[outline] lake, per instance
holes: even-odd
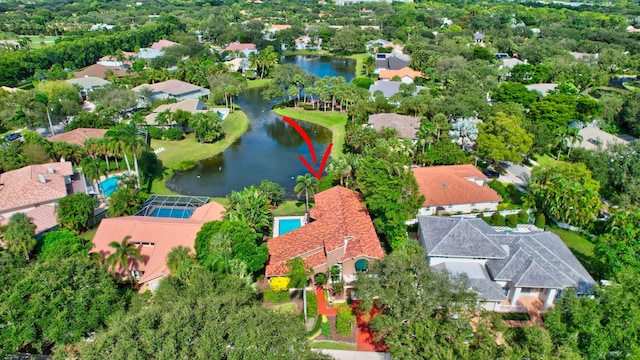
[[[250,127],[247,132],[222,153],[197,163],[192,169],[179,173],[166,183],[168,189],[184,195],[199,195],[215,197],[224,197],[234,190],[241,190],[245,187],[259,184],[261,180],[266,179],[276,182],[285,187],[291,198],[296,176],[309,173],[297,156],[301,155],[311,163],[309,149],[298,133],[279,116],[272,112],[271,108],[275,102],[263,100],[259,89],[251,89],[239,96],[236,103],[242,108],[250,121]],[[288,56],[282,58],[281,63],[298,65],[306,71],[319,77],[330,76],[344,76],[348,82],[354,77],[356,60],[321,56]],[[297,122],[310,137],[320,158],[331,141],[331,132],[324,127],[304,122]]]

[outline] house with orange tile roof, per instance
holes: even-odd
[[[78,128],[64,133],[57,134],[46,139],[52,142],[64,142],[70,144],[82,146],[84,145],[85,140],[92,138],[102,138],[108,130],[104,129],[82,128]]]
[[[56,162],[46,164],[32,165],[0,174],[0,225],[8,223],[10,216],[18,212],[24,213],[31,218],[36,226],[36,234],[40,233],[55,227],[57,223],[55,212],[55,206],[57,201],[75,192],[86,192],[83,179],[73,172],[72,164],[68,162]]]
[[[109,73],[112,72],[116,76],[120,78],[127,76],[127,72],[119,67],[113,66],[107,66],[99,64],[95,64],[90,66],[89,66],[81,71],[73,73],[75,78],[82,78],[86,77],[93,76],[103,79],[109,78]]]
[[[237,55],[234,56],[238,57],[239,53],[241,53],[245,55],[243,56],[248,58],[251,53],[258,53],[257,48],[255,44],[251,43],[245,43],[233,42],[223,49],[222,51],[229,51]]]
[[[178,43],[163,39],[153,43],[151,46],[151,48],[156,50],[160,50],[160,51],[164,49],[175,45],[179,45]]]
[[[94,247],[92,251],[99,253],[105,259],[113,253],[114,249],[108,245],[114,241],[119,242],[126,237],[140,249],[143,262],[133,259],[128,263],[129,269],[116,268],[116,273],[123,277],[128,273],[138,280],[142,291],[155,289],[161,279],[170,274],[166,264],[167,256],[173,248],[180,246],[188,247],[193,250],[197,233],[206,222],[221,220],[224,209],[222,204],[212,201],[197,208],[189,218],[175,218],[144,216],[130,216],[114,218],[106,218],[101,222],[93,239]]]
[[[419,211],[419,215],[432,215],[466,213],[485,211],[496,211],[502,199],[497,193],[486,184],[490,179],[471,164],[459,165],[436,166],[416,168],[412,169],[419,187],[420,194],[424,196],[425,200]]]
[[[401,82],[409,84],[414,82],[417,77],[423,77],[424,75],[422,72],[414,70],[407,66],[397,70],[379,70],[379,80],[390,80],[397,76],[400,78]]]
[[[267,244],[269,251],[269,259],[265,273],[267,278],[285,275],[289,270],[286,264],[286,260],[301,257],[315,274],[327,272],[331,266],[336,265],[340,267],[343,280],[348,283],[356,279],[356,268],[367,268],[370,260],[383,258],[385,254],[376,233],[371,219],[359,193],[340,186],[336,186],[314,195],[316,205],[310,212],[309,223],[301,227],[269,240]]]

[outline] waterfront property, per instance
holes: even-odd
[[[356,271],[364,271],[368,269],[368,262],[373,259],[381,259],[385,255],[360,194],[340,186],[337,186],[316,194],[314,198],[316,205],[310,212],[309,223],[268,241],[269,259],[265,273],[267,278],[285,275],[289,270],[286,264],[287,260],[300,257],[315,274],[328,272],[329,268],[334,267],[340,268],[340,275],[331,275],[332,281],[344,281],[347,285],[356,278]]]
[[[514,306],[523,305],[538,301],[543,303],[544,308],[550,307],[565,289],[572,288],[580,295],[588,295],[595,281],[557,235],[543,231],[535,231],[528,233],[505,233],[496,231],[483,220],[476,218],[418,216],[418,235],[420,243],[426,250],[426,256],[431,266],[455,274],[463,274],[468,277],[470,285],[477,291],[479,300],[485,309],[497,311],[512,310]]]
[[[187,99],[197,99],[209,95],[210,91],[209,89],[204,88],[182,81],[173,79],[152,84],[143,84],[133,88],[133,91],[140,94],[144,88],[150,90],[149,99],[144,99],[152,102],[155,100],[163,100],[171,98],[175,99],[179,101]]]
[[[420,117],[414,117],[392,113],[386,114],[374,114],[369,116],[368,124],[375,129],[380,131],[386,128],[391,128],[398,131],[398,137],[402,139],[410,139],[415,141],[419,140],[417,134],[420,128]]]
[[[419,211],[419,215],[435,215],[465,213],[484,211],[496,211],[502,199],[497,193],[486,184],[490,179],[471,164],[463,165],[433,166],[412,169],[419,187],[420,194],[424,196],[425,200]]]
[[[206,197],[167,196],[153,195],[135,216],[130,216],[104,219],[100,224],[93,240],[95,246],[94,251],[100,254],[106,259],[115,250],[108,245],[113,241],[119,242],[126,237],[140,249],[144,261],[130,260],[128,269],[117,268],[116,272],[124,278],[128,272],[141,284],[141,292],[149,289],[154,291],[161,279],[170,273],[166,265],[166,257],[174,247],[181,246],[193,249],[196,235],[204,223],[221,219],[225,208],[220,204],[213,201]]]

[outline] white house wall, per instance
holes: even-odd
[[[427,207],[423,207],[419,209],[419,215],[427,215],[429,216],[436,215],[439,208],[443,208],[445,209],[440,211],[450,214],[465,213],[493,211],[496,211],[499,203],[495,202],[485,202],[483,203],[461,204],[453,205],[433,206]]]

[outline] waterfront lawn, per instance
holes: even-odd
[[[276,208],[272,210],[273,216],[300,216],[304,215],[305,211],[305,200],[289,200],[283,202]],[[310,202],[310,208],[313,208],[313,203]]]
[[[314,123],[327,128],[332,131],[332,141],[333,145],[331,155],[334,158],[342,157],[345,133],[345,128],[347,120],[347,114],[334,111],[329,111],[325,112],[321,111],[315,111],[299,110],[288,108],[273,109],[276,114],[303,121]]]
[[[151,140],[151,146],[154,150],[164,146],[165,150],[158,154],[158,158],[163,162],[164,171],[162,180],[154,181],[151,189],[151,193],[156,194],[174,194],[164,186],[167,180],[171,178],[174,170],[185,170],[195,165],[197,161],[209,158],[223,151],[240,137],[249,128],[249,121],[245,114],[241,111],[237,110],[227,116],[222,125],[223,130],[225,134],[225,138],[212,144],[202,144],[198,142],[193,133],[186,135],[185,139],[179,141],[163,140]]]
[[[250,89],[263,87],[270,83],[272,80],[273,79],[264,78],[262,79],[247,80],[247,89]]]
[[[347,57],[356,60],[356,64],[355,73],[356,77],[366,77],[366,73],[364,67],[364,60],[371,55],[364,53],[366,54],[354,54]]]

